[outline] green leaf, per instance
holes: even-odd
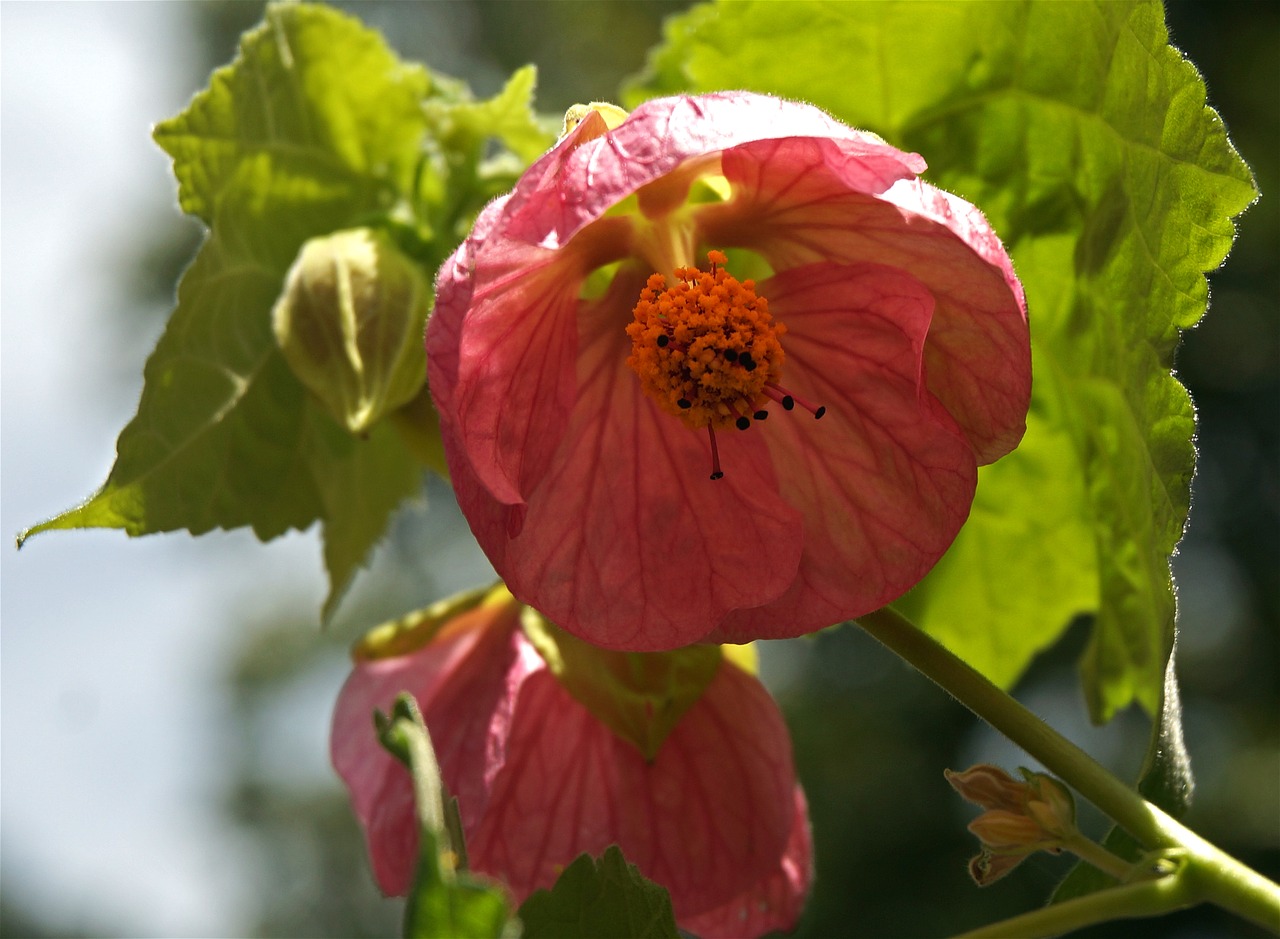
[[[1161,696],[1158,717],[1154,724],[1138,787],[1141,795],[1176,818],[1182,817],[1190,807],[1194,786],[1190,762],[1183,734],[1180,694],[1176,676],[1175,655],[1171,653],[1166,667],[1164,688]]]
[[[424,109],[429,129],[426,166],[431,169],[418,182],[418,192],[428,204],[424,211],[434,228],[457,242],[465,237],[482,206],[495,196],[510,190],[523,169],[554,142],[556,123],[535,113],[532,102],[537,69],[529,65],[516,71],[495,98],[475,102],[466,89],[456,82],[448,86],[448,92],[426,103]],[[493,136],[512,152],[501,152],[487,159],[487,140]]]
[[[619,848],[612,844],[598,861],[585,854],[579,856],[564,870],[551,890],[540,890],[531,895],[519,909],[526,939],[675,939],[679,936],[667,890],[643,877],[635,866],[626,862]]]
[[[441,109],[439,120],[452,124],[451,133],[466,135],[477,141],[493,135],[527,164],[536,159],[554,143],[556,130],[551,123],[538,117],[532,107],[536,81],[535,66],[525,66],[515,72],[494,98],[478,102],[464,101]],[[449,139],[448,133],[441,133],[442,138]]]
[[[412,179],[425,126],[420,103],[430,84],[424,69],[401,66],[376,33],[327,8],[291,4],[269,8],[265,23],[243,37],[237,62],[218,71],[182,114],[157,126],[155,139],[173,156],[181,206],[209,223],[211,232],[179,286],[177,308],[149,361],[138,413],[118,438],[117,461],[103,487],[88,502],[24,533],[75,527],[119,527],[133,535],[183,528],[195,533],[248,525],[264,540],[321,519],[331,586],[327,613],[383,529],[389,511],[420,483],[414,460],[396,435],[384,427],[364,438],[341,439],[337,426],[301,386],[283,360],[271,331],[270,312],[300,245],[310,236],[350,226],[359,219],[390,208]]]
[[[389,205],[408,188],[417,162],[424,124],[420,108],[432,84],[424,67],[400,63],[378,34],[328,7],[301,4],[282,4],[269,7],[263,24],[243,36],[238,60],[213,74],[209,88],[197,95],[182,115],[157,125],[154,138],[173,158],[181,208],[213,226],[218,199],[248,161],[262,165],[262,179],[274,182],[302,181],[329,190],[363,209]],[[260,198],[272,200],[271,188],[257,191]]]
[[[337,426],[319,406],[309,402],[308,438],[303,449],[314,478],[324,523],[323,555],[332,586],[321,613],[326,620],[335,609],[343,591],[363,561],[370,547],[381,539],[391,512],[405,499],[421,491],[422,473],[418,462],[410,456],[402,437],[387,423],[378,424],[365,438],[353,437]]]
[[[407,899],[403,934],[406,939],[512,939],[520,935],[518,924],[512,918],[506,897],[501,888],[464,876],[449,884],[431,881],[420,873]]]
[[[194,533],[248,526],[263,540],[321,521],[330,590],[323,613],[329,615],[400,501],[420,489],[422,465],[442,467],[438,428],[425,391],[361,435],[346,434],[295,376],[281,355],[271,328],[271,311],[300,247],[310,238],[361,225],[385,227],[421,266],[426,281],[456,243],[456,230],[492,193],[476,179],[486,137],[497,134],[523,149],[533,148],[532,70],[521,71],[495,102],[472,103],[464,87],[397,60],[378,34],[328,7],[292,4],[268,7],[264,23],[243,36],[237,61],[219,70],[183,113],[156,126],[155,139],[173,157],[181,206],[210,225],[207,239],[179,285],[177,307],[147,366],[139,411],[118,437],[116,463],[102,488],[85,503],[21,534],[19,541],[39,531],[84,527],[120,527],[132,535],[185,528]],[[432,138],[440,113],[465,113],[467,130],[455,144]]]
[[[135,535],[184,527],[197,534],[219,527],[250,525],[263,540],[308,524],[320,513],[319,495],[303,456],[308,412],[313,409],[277,349],[270,328],[269,310],[276,296],[288,252],[274,249],[274,240],[309,224],[301,211],[282,215],[279,227],[258,227],[269,218],[231,203],[220,214],[229,220],[210,235],[179,286],[178,306],[146,367],[138,414],[124,429],[117,444],[118,458],[105,485],[87,503],[33,529],[115,526]]]
[[[1061,468],[1074,460],[1073,440],[1062,422],[1062,406],[1053,400],[1053,385],[1033,351],[1033,372],[1037,386],[1022,447],[1013,455],[979,470],[979,484],[969,521],[954,544],[923,583],[893,605],[907,617],[924,628],[999,685],[1010,687],[1028,663],[1077,613],[1095,608],[1098,595],[1097,560],[1089,520],[1080,512],[1086,498],[1079,478],[1062,476]],[[1019,589],[1009,589],[1010,579],[1025,569],[1035,571],[1035,580],[1014,580]],[[1009,552],[1015,544],[1022,553],[1011,571]]]
[[[809,101],[930,161],[926,178],[979,204],[1008,245],[1027,291],[1036,372],[1029,430],[1021,449],[982,473],[976,510],[948,556],[902,605],[979,670],[1008,685],[1078,612],[1096,614],[1082,673],[1092,716],[1103,721],[1134,700],[1155,714],[1173,639],[1174,599],[1168,561],[1186,522],[1194,457],[1194,415],[1188,396],[1169,370],[1180,332],[1200,319],[1208,299],[1204,273],[1223,262],[1235,234],[1232,219],[1257,196],[1251,174],[1231,145],[1194,67],[1168,44],[1161,6],[1153,2],[1025,3],[736,3],[697,8],[668,22],[665,45],[650,60],[648,73],[628,92],[631,103],[651,94],[742,87]],[[840,68],[794,68],[795,62],[840,63]]]

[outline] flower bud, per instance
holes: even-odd
[[[352,229],[306,241],[287,275],[284,290],[273,310],[273,328],[284,357],[302,384],[321,400],[338,422],[355,434],[365,433],[385,414],[413,399],[425,382],[424,329],[432,298],[429,282],[412,260],[400,252],[386,234],[369,229]]]
[[[592,112],[598,113],[604,121],[605,127],[610,130],[614,129],[622,124],[628,116],[628,112],[617,106],[607,102],[596,101],[588,104],[575,104],[568,109],[564,117],[560,138],[567,135]]]

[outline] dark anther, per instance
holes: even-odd
[[[736,425],[739,430],[747,430],[750,426],[750,421],[746,416],[741,416],[736,419]]]
[[[739,360],[745,370],[749,372],[754,371],[757,365],[750,353],[743,353],[739,358]]]
[[[721,471],[716,471],[711,474],[710,478],[712,481],[721,479],[725,474]]]
[[[821,406],[814,412],[814,418],[819,419],[823,417],[826,412],[825,406]]]
[[[682,409],[688,409],[692,407],[692,403],[688,399],[684,398],[680,398],[677,402],[678,406]]]
[[[784,409],[788,411],[793,410],[795,403],[793,397],[789,395],[785,395],[782,400],[781,403]]]
[[[768,416],[768,411],[762,409],[754,412],[753,416],[756,421],[761,421],[765,420]]]
[[[656,339],[656,345],[660,348],[666,347],[669,343],[670,339],[666,334],[661,334]]]
[[[731,363],[737,361],[738,357],[738,353],[735,349],[729,348],[724,351],[724,358]]]

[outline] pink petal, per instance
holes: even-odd
[[[785,591],[795,575],[802,539],[799,514],[781,498],[763,434],[730,430],[718,434],[724,478],[712,482],[709,437],[659,410],[645,395],[625,360],[631,346],[608,296],[581,313],[577,401],[561,445],[543,481],[527,496],[528,510],[518,534],[513,535],[506,515],[455,470],[458,496],[478,538],[516,596],[581,637],[605,647],[644,651],[673,648],[696,642],[731,609],[763,605]],[[639,295],[640,280],[624,275],[617,278],[627,296]]]
[[[468,845],[474,868],[505,880],[519,900],[538,888],[550,886],[564,866],[583,851],[598,855],[612,842],[648,877],[669,888],[678,922],[725,905],[768,878],[777,868],[795,826],[794,778],[788,734],[776,707],[758,681],[726,663],[650,764],[634,746],[621,740],[576,702],[547,672],[533,677],[523,685],[502,773],[495,780],[489,811]]]
[[[515,644],[514,618],[516,606],[505,607],[505,622],[495,620],[493,607],[483,607],[463,615],[428,645],[408,655],[358,662],[339,695],[331,730],[331,761],[350,791],[355,813],[364,828],[378,883],[387,894],[400,895],[407,889],[416,858],[417,836],[410,777],[406,768],[380,745],[373,724],[374,709],[388,713],[399,692],[413,693],[428,727],[447,789],[458,798],[464,825],[475,824],[486,808],[492,774],[491,755],[504,746],[515,689],[531,669],[545,667],[536,652]]]
[[[584,235],[576,254],[565,254],[491,234],[507,223],[518,192],[491,201],[478,218],[469,237],[442,266],[436,281],[436,302],[426,333],[429,386],[442,423],[452,432],[453,449],[473,464],[473,474],[503,503],[519,506],[523,490],[531,488],[544,471],[562,433],[572,400],[576,343],[574,320],[584,271],[625,253],[618,236],[625,234],[616,220],[604,220],[593,235]],[[551,151],[535,168],[559,151]]]
[[[563,143],[522,177],[512,194],[512,208],[505,223],[505,236],[525,243],[553,247],[567,246],[577,233],[625,197],[673,172],[686,161],[758,140],[794,137],[828,138],[849,166],[856,166],[882,190],[898,179],[911,179],[926,167],[919,155],[900,152],[876,136],[847,127],[810,105],[742,91],[728,91],[709,94],[652,99],[636,108],[622,125],[608,134],[573,147],[566,155]],[[543,167],[555,159],[557,171],[549,174]]]
[[[735,189],[731,202],[703,210],[701,221],[709,241],[751,247],[763,253],[777,271],[820,260],[884,263],[912,274],[927,287],[937,303],[926,352],[930,388],[963,429],[981,463],[991,462],[1010,450],[1022,437],[1030,391],[1030,350],[1024,298],[1004,249],[977,208],[920,181],[905,179],[888,188],[876,184],[833,143],[821,140],[766,140],[738,147],[722,156],[723,171]]]
[[[517,245],[499,258],[492,258],[477,271],[483,272],[461,322],[442,321],[437,329],[440,337],[455,333],[449,354],[456,354],[457,384],[451,391],[452,421],[462,436],[474,472],[500,502],[518,504],[543,475],[556,448],[574,398],[575,320],[580,285],[552,253]],[[428,329],[428,356],[437,355],[442,341]]]
[[[716,642],[799,635],[873,610],[901,594],[924,575],[947,548],[967,516],[976,482],[976,460],[961,432],[925,385],[921,357],[930,328],[933,299],[915,278],[883,265],[817,263],[784,271],[761,286],[777,319],[787,326],[782,383],[796,394],[828,408],[819,422],[798,408],[789,414],[779,410],[764,428],[785,499],[804,514],[805,542],[798,576],[785,595],[764,606],[731,614],[711,636]]]
[[[494,227],[502,219],[504,207],[510,194],[493,199],[480,213],[468,237],[440,268],[435,285],[435,302],[426,335],[430,389],[441,421],[452,421],[454,415],[453,394],[458,378],[458,364],[461,324],[474,292],[474,254],[479,245],[483,244]]]
[[[908,267],[925,281],[939,302],[926,350],[930,387],[970,437],[980,464],[992,463],[1016,447],[1023,436],[1031,386],[1030,348],[1025,296],[1006,250],[980,211],[973,204],[918,180],[905,180],[892,187],[884,197],[901,208],[929,218],[943,226],[998,273],[1013,298],[1013,302],[992,286],[989,274],[973,275],[971,261],[953,248],[946,263],[919,261]]]
[[[573,193],[556,186],[565,163],[579,145],[597,135],[602,121],[591,113],[574,130],[528,168],[513,191],[492,201],[480,214],[467,238],[442,266],[436,281],[436,301],[426,332],[429,386],[442,423],[453,476],[459,472],[454,463],[467,462],[470,481],[517,510],[511,516],[516,529],[523,518],[522,486],[534,484],[563,433],[572,394],[572,364],[576,346],[571,330],[584,264],[555,254],[560,242],[545,230],[534,230],[539,210],[548,200],[573,199]],[[542,394],[529,393],[527,384],[511,396],[511,383],[532,378]],[[530,442],[534,452],[526,453],[520,444]]]
[[[408,892],[416,866],[419,839],[415,813],[414,795],[410,774],[398,761],[390,766],[377,778],[375,786],[367,791],[373,800],[371,809],[367,817],[358,816],[364,829],[367,847],[377,884],[386,896],[402,896]]]
[[[915,175],[924,165],[918,156],[897,151],[873,136],[847,128],[811,106],[744,92],[658,99],[640,106],[620,128],[592,140],[588,120],[526,171],[509,196],[483,214],[474,234],[448,263],[438,285],[437,308],[428,325],[429,380],[438,409],[456,424],[455,446],[461,446],[478,482],[503,504],[518,505],[539,481],[563,435],[573,394],[574,316],[582,276],[593,267],[626,254],[627,226],[623,220],[599,220],[611,206],[688,162],[749,140],[798,134],[821,135],[880,189]]]
[[[794,795],[795,813],[790,839],[777,867],[749,890],[722,907],[683,919],[680,924],[683,929],[703,939],[739,939],[743,937],[760,936],[777,931],[788,932],[795,928],[802,913],[813,879],[812,837],[808,817],[807,805],[803,791],[797,785]]]

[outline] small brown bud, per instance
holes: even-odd
[[[967,827],[981,842],[981,853],[970,861],[970,872],[978,886],[986,886],[1004,876],[1026,856],[1040,850],[1056,853],[1061,851],[1063,843],[1076,835],[1074,799],[1061,782],[1047,775],[1022,769],[1023,780],[1019,782],[1001,768],[987,764],[980,764],[960,773],[944,771],[945,777],[961,796],[986,810]]]

